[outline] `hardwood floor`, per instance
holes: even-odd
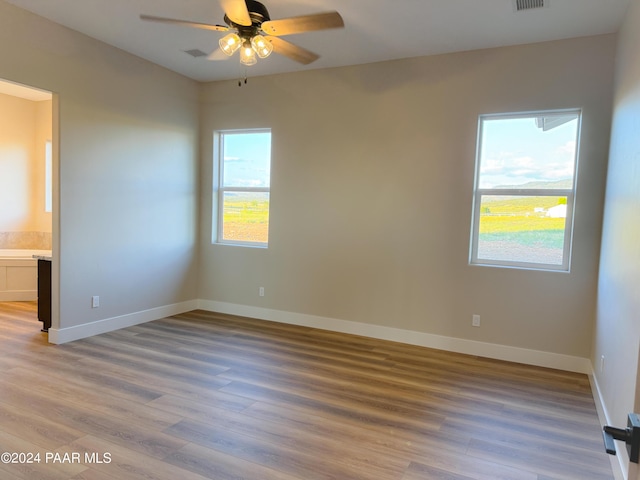
[[[351,479],[384,480],[613,479],[603,443],[587,376],[514,364],[318,330],[197,311],[59,346],[48,345],[35,317],[35,303],[0,303],[0,452],[40,452],[40,464],[0,464],[1,479],[147,480],[244,479],[252,480]]]

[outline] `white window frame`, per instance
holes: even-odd
[[[46,140],[45,145],[45,213],[51,213],[53,209],[53,167],[52,140]]]
[[[570,272],[573,237],[574,214],[579,160],[579,149],[581,132],[582,114],[582,109],[567,109],[565,110],[552,110],[499,114],[483,114],[479,116],[476,148],[476,158],[471,231],[469,265],[500,267],[507,267],[523,269]],[[479,188],[483,131],[483,120],[488,119],[511,119],[560,116],[571,114],[577,115],[576,149],[575,148],[573,181],[571,189],[529,189]],[[534,196],[567,197],[567,206],[565,224],[563,252],[563,261],[561,265],[555,264],[536,263],[485,259],[478,259],[478,242],[480,222],[480,209],[483,196],[497,196]]]
[[[253,129],[219,130],[214,132],[214,176],[213,174],[214,196],[214,210],[216,214],[213,220],[215,224],[213,243],[236,246],[266,248],[268,247],[268,242],[241,241],[239,240],[224,240],[223,236],[224,218],[224,194],[227,192],[243,192],[268,193],[270,198],[270,185],[267,187],[226,187],[223,185],[224,175],[224,139],[225,135],[236,135],[258,133],[267,133],[271,134],[271,128],[255,128]],[[269,216],[271,208],[271,202],[269,202]]]

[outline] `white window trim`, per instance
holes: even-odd
[[[567,109],[565,110],[557,110],[521,112],[510,114],[483,114],[479,116],[476,146],[476,152],[472,217],[469,259],[469,264],[473,266],[504,267],[510,268],[565,272],[570,272],[573,238],[573,229],[579,160],[579,152],[582,118],[582,109]],[[576,147],[574,159],[574,169],[572,189],[484,189],[478,188],[480,177],[480,158],[482,149],[483,119],[507,119],[528,118],[536,116],[560,116],[568,114],[577,114],[578,120],[576,139]],[[562,265],[498,260],[478,259],[477,254],[478,244],[481,198],[486,195],[499,196],[540,196],[567,197],[567,209],[565,225],[563,253],[563,261]]]
[[[213,210],[217,213],[213,220],[216,225],[214,238],[212,239],[214,244],[236,246],[259,248],[268,248],[268,242],[252,242],[236,240],[224,240],[223,236],[224,210],[224,196],[225,192],[243,192],[270,193],[271,187],[225,187],[222,185],[224,177],[224,135],[233,134],[271,133],[271,128],[257,128],[254,129],[218,130],[214,132],[214,156],[213,195],[216,206]]]
[[[46,140],[45,145],[45,206],[44,211],[47,213],[51,213],[53,209],[53,159],[52,140]]]

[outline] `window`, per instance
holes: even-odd
[[[215,239],[216,243],[266,247],[268,242],[270,189],[271,135],[270,130],[217,131],[214,143],[215,154],[214,159],[216,165],[215,186],[217,202],[217,225]]]
[[[52,159],[52,144],[51,140],[47,140],[45,144],[45,212],[52,213],[52,184],[53,180]]]
[[[569,271],[578,150],[581,114],[578,110],[501,115],[481,115],[479,122],[470,258],[471,264]]]

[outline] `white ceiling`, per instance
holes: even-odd
[[[621,24],[630,0],[545,0],[549,7],[516,13],[512,0],[264,0],[272,19],[336,10],[341,13],[346,28],[286,36],[286,40],[319,54],[322,58],[307,66],[302,66],[282,56],[275,54],[251,67],[241,67],[237,55],[224,61],[208,61],[206,57],[192,58],[184,50],[197,49],[209,53],[216,49],[221,33],[173,25],[144,22],[139,19],[140,13],[206,23],[223,24],[223,12],[218,0],[4,0],[10,3],[199,81],[210,81],[271,74],[382,61],[386,60],[552,40],[616,32]]]

